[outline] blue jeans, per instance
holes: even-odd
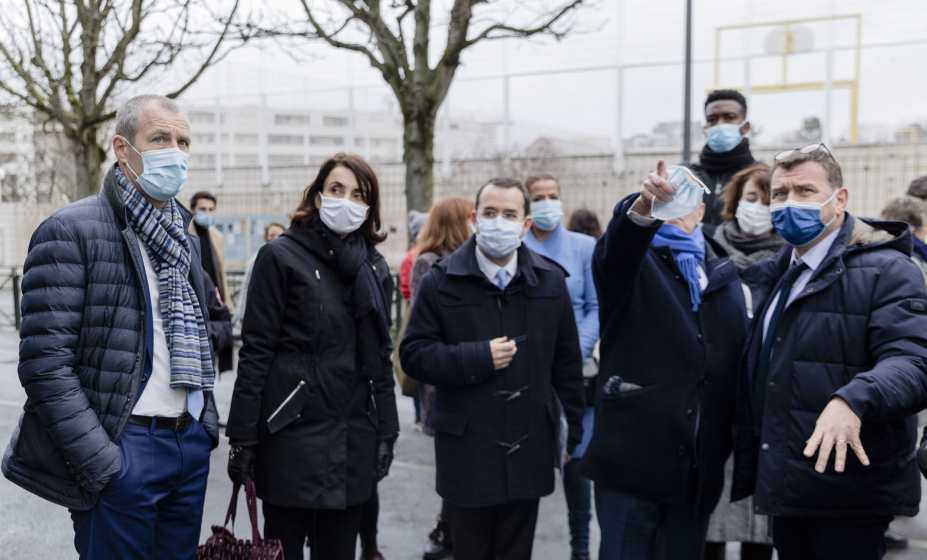
[[[614,491],[597,484],[595,498],[597,514],[602,536],[598,560],[702,560],[705,545],[709,516],[695,514],[693,504],[663,504]]]
[[[580,475],[577,470],[581,459],[574,459],[565,465],[563,481],[568,510],[568,518],[571,537],[571,548],[573,553],[589,553],[589,525],[592,518],[591,507],[591,494],[592,484],[590,480]]]
[[[104,487],[93,509],[86,511],[70,510],[75,533],[75,546],[82,560],[189,560],[194,558],[199,540],[208,473],[211,441],[202,424],[195,420],[182,433],[164,429],[155,429],[129,424],[118,444],[122,458],[120,470]]]

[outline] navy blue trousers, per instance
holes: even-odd
[[[702,560],[707,532],[709,516],[696,514],[692,505],[663,504],[617,492],[598,484],[595,488],[595,505],[601,532],[599,560]]]
[[[88,511],[70,511],[75,533],[75,546],[82,560],[194,560],[199,540],[209,466],[210,440],[203,426],[196,420],[184,432],[128,425],[119,443],[122,459],[120,470],[104,487],[94,508]]]
[[[776,517],[772,519],[774,544],[780,560],[842,560],[846,559],[861,560],[879,560],[886,554],[886,545],[884,536],[892,517],[878,518],[833,518],[829,519]]]
[[[571,550],[575,553],[589,553],[589,547],[590,531],[589,526],[592,518],[591,501],[592,484],[590,480],[580,475],[577,469],[581,459],[573,458],[564,468],[563,484],[568,508],[568,519],[571,536]]]

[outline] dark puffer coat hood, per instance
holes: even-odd
[[[762,340],[763,319],[779,280],[790,263],[792,247],[786,246],[774,258],[759,262],[743,274],[759,308],[739,371],[737,421],[735,427],[735,472],[732,499],[737,500],[755,492],[755,511],[769,515],[811,517],[864,517],[917,514],[920,497],[920,480],[915,460],[916,412],[924,408],[927,397],[927,289],[920,271],[911,260],[911,236],[907,224],[855,218],[848,215],[828,253],[800,295],[785,310],[772,336],[776,336],[770,366],[760,438],[752,434],[752,392]],[[833,453],[823,474],[813,470],[817,457],[804,457],[803,450],[825,405],[836,395],[844,399],[862,421],[861,440],[871,463],[866,467],[849,451],[844,473],[835,473]]]

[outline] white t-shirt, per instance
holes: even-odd
[[[169,352],[163,327],[159,289],[159,279],[142,240],[136,237],[145,267],[151,306],[151,322],[153,329],[153,356],[152,371],[146,387],[133,410],[133,414],[146,416],[177,417],[187,411],[187,392],[185,387],[170,388],[171,369]]]

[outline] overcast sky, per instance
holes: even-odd
[[[618,63],[634,65],[678,62],[674,65],[625,69],[622,93],[623,137],[650,132],[658,123],[682,120],[685,0],[600,0],[595,6],[583,9],[578,22],[587,32],[556,42],[551,40],[487,42],[466,51],[448,103],[452,116],[488,121],[501,119],[503,102],[502,72],[515,73],[611,66]],[[924,94],[927,82],[922,63],[927,57],[927,0],[693,0],[693,58],[698,61],[693,70],[693,116],[700,118],[705,93],[715,85],[714,62],[717,26],[825,16],[832,8],[837,15],[861,14],[863,46],[914,42],[917,44],[863,49],[860,58],[859,124],[899,127],[916,121],[927,122]],[[296,48],[303,60],[295,61],[276,47],[242,49],[208,72],[185,97],[190,103],[213,105],[217,94],[229,105],[256,104],[260,93],[267,94],[269,106],[320,108],[347,108],[347,95],[345,91],[321,92],[317,90],[355,86],[355,108],[382,112],[396,107],[388,88],[362,55],[341,51],[320,43],[304,43]],[[511,111],[514,122],[542,125],[571,136],[613,137],[616,129],[616,71],[606,70],[511,78]],[[751,123],[762,131],[758,141],[769,143],[798,128],[805,117],[823,117],[824,93],[820,91],[752,94],[749,99]],[[721,58],[756,56],[749,69],[753,86],[781,84],[781,57],[764,55],[779,43],[779,26],[721,33]],[[833,80],[854,78],[855,52],[838,48],[856,45],[856,19],[842,19],[833,25]],[[811,53],[789,57],[789,82],[824,81],[826,54]],[[832,96],[832,137],[846,136],[850,119],[850,90],[834,89]],[[824,23],[804,23],[795,31],[799,48],[824,49],[828,44],[828,26]],[[720,86],[744,86],[744,63],[735,61],[721,63]],[[431,32],[437,53],[447,29],[437,25]]]

